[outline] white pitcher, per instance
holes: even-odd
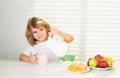
[[[58,35],[54,35],[56,36],[51,37],[51,34],[48,39],[46,47],[52,50],[56,55],[60,57],[65,55],[67,50],[67,44],[61,39],[60,38]]]

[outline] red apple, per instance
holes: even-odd
[[[90,60],[93,58],[89,58],[87,62],[87,65],[90,66]]]
[[[99,54],[93,57],[99,62],[102,58],[103,60],[103,57]]]
[[[108,66],[108,65],[106,61],[107,60],[101,59],[98,63],[98,67],[103,68],[109,67]]]

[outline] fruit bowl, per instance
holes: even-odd
[[[112,57],[98,54],[94,56],[95,57],[90,58],[87,60],[87,64],[91,69],[100,70],[109,70],[113,68],[114,60]]]

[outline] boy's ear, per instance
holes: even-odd
[[[51,29],[47,29],[47,32],[51,32]]]

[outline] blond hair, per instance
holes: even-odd
[[[25,35],[27,39],[27,41],[28,41],[31,46],[32,44],[32,46],[36,44],[37,40],[33,37],[33,33],[31,29],[32,28],[39,28],[41,26],[45,27],[48,33],[49,31],[50,33],[51,28],[49,24],[45,21],[42,19],[38,17],[33,17],[29,19],[28,22]]]

